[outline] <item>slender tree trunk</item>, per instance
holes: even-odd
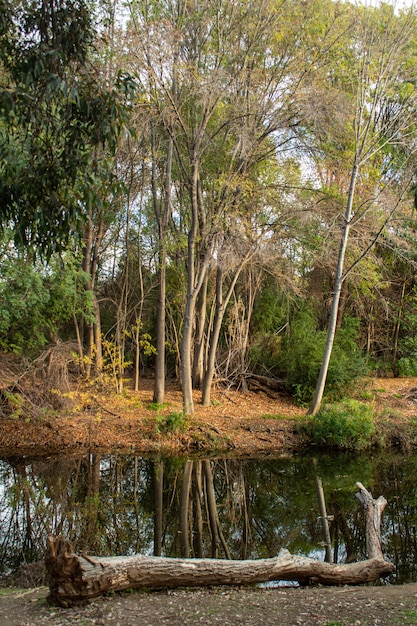
[[[346,252],[350,231],[353,207],[353,203],[358,172],[358,167],[355,161],[351,176],[350,185],[344,220],[344,224],[339,252],[332,304],[327,335],[325,350],[319,375],[314,395],[308,411],[308,415],[314,415],[320,410],[326,382],[330,360],[332,352],[336,330],[341,292],[344,279],[343,272]]]
[[[93,233],[91,211],[86,226],[86,233],[84,237],[83,258],[83,270],[89,274],[90,278],[86,286],[86,291],[93,291],[91,271],[91,263],[93,239]],[[87,335],[86,357],[85,372],[88,379],[90,377],[91,373],[93,354],[94,337],[93,330],[93,323],[92,321],[88,324]]]
[[[90,279],[85,288],[92,293],[94,318],[88,325],[87,334],[86,361],[85,374],[89,378],[94,363],[95,372],[100,375],[102,368],[102,344],[100,314],[100,309],[95,290],[98,260],[97,255],[104,233],[104,226],[102,222],[98,225],[98,230],[94,236],[93,216],[91,210],[87,221],[86,232],[84,238],[83,261],[82,266],[84,271],[90,275]]]
[[[217,508],[215,498],[213,479],[212,474],[210,460],[203,460],[203,468],[204,472],[208,514],[210,532],[212,545],[211,552],[211,558],[217,558],[220,544],[220,540],[218,532],[217,513]]]
[[[205,278],[197,300],[196,309],[196,331],[194,343],[193,374],[193,388],[200,388],[202,384],[204,372],[204,364],[205,344],[204,337],[206,329],[206,317],[208,278],[208,273]]]
[[[165,338],[166,316],[166,262],[165,245],[161,243],[164,246],[160,253],[159,283],[158,294],[157,316],[156,321],[156,347],[155,370],[154,390],[153,401],[159,404],[163,404],[165,397]]]
[[[227,306],[232,295],[238,279],[246,263],[248,262],[250,255],[248,255],[242,261],[236,270],[232,281],[225,297],[223,299],[223,268],[218,264],[216,275],[216,296],[215,315],[212,329],[205,373],[204,375],[202,391],[202,402],[203,406],[210,406],[211,402],[211,389],[214,375],[217,350],[221,328]]]
[[[80,330],[77,318],[75,312],[73,314],[73,321],[76,333],[77,343],[79,355],[79,363],[80,369],[82,374],[85,375],[85,371],[84,352],[83,346],[81,338]]]
[[[403,315],[403,308],[405,299],[406,279],[402,285],[400,303],[397,319],[395,324],[393,340],[392,355],[392,368],[394,373],[396,373],[397,367],[398,354],[398,350],[399,336],[401,327],[401,323]]]
[[[193,480],[192,487],[194,510],[193,541],[193,552],[197,558],[203,558],[203,519],[201,502],[202,488],[202,460],[197,460],[193,462]]]
[[[324,539],[325,549],[325,561],[332,564],[332,559],[331,538],[330,533],[324,492],[321,479],[316,472],[314,476],[315,480],[316,492],[318,500],[320,515],[322,526]]]
[[[209,460],[205,460],[203,463],[203,467],[205,482],[207,505],[209,524],[212,541],[212,558],[217,558],[220,545],[221,543],[227,559],[230,559],[230,553],[222,532],[221,530],[217,507],[215,496],[213,477],[211,464]]]
[[[198,218],[204,214],[203,199],[200,190],[199,167],[198,153],[205,129],[205,124],[201,126],[199,138],[195,140],[194,152],[192,158],[192,173],[189,187],[191,206],[191,224],[188,235],[187,256],[187,292],[181,349],[181,376],[183,399],[183,408],[185,415],[192,416],[194,412],[192,376],[193,332],[194,332],[196,301],[205,281],[211,256],[211,249],[200,246],[204,251],[197,263],[196,253],[200,223],[204,223],[204,217]]]
[[[168,142],[166,168],[165,169],[165,178],[164,201],[162,211],[160,207],[154,189],[154,207],[158,222],[159,234],[159,280],[157,318],[156,323],[156,348],[154,394],[154,402],[162,404],[165,398],[165,354],[166,332],[166,233],[171,212],[171,186],[173,151],[173,142],[171,137]],[[155,174],[153,170],[153,181]]]
[[[137,237],[137,246],[136,246],[138,270],[138,278],[140,294],[140,299],[137,308],[135,306],[135,325],[136,329],[135,334],[135,367],[134,390],[139,391],[140,365],[140,331],[142,327],[142,318],[144,299],[144,283],[143,278],[142,257],[141,238],[142,216],[142,208],[143,194],[140,202],[139,219],[139,223]],[[144,167],[142,173],[142,177],[144,180]],[[143,188],[145,185],[144,181],[142,181]]]
[[[215,368],[215,361],[218,343],[225,307],[223,300],[223,269],[218,265],[216,276],[216,304],[215,315],[213,325],[213,329],[211,334],[209,351],[206,369],[203,382],[202,393],[202,402],[203,406],[210,406],[211,400],[211,389]]]
[[[249,510],[249,490],[248,485],[241,465],[239,470],[240,474],[240,479],[242,495],[243,523],[242,533],[241,552],[241,558],[246,559],[248,555],[249,550],[249,546],[251,535],[250,521]]]
[[[94,337],[95,355],[95,370],[99,377],[102,372],[103,365],[102,348],[102,343],[101,320],[100,305],[95,293],[93,291],[93,299],[94,317],[95,319],[93,328],[94,332],[93,337]]]
[[[89,458],[87,491],[85,501],[85,524],[81,536],[80,546],[87,545],[95,547],[99,542],[100,528],[98,522],[98,511],[99,501],[98,497],[100,486],[100,468],[101,456],[94,454]]]

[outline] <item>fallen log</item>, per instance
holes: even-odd
[[[61,536],[49,536],[45,561],[49,577],[50,592],[48,602],[65,607],[83,603],[104,593],[132,588],[157,588],[217,585],[245,585],[280,580],[297,581],[302,584],[345,585],[355,585],[374,581],[391,573],[394,569],[393,565],[385,560],[380,550],[379,531],[380,516],[374,514],[367,516],[367,523],[372,523],[373,532],[367,535],[367,541],[379,542],[376,549],[368,545],[368,554],[375,555],[367,560],[346,564],[333,564],[291,554],[286,550],[281,552],[278,557],[258,560],[178,559],[174,558],[138,556],[101,557],[75,554],[69,541]],[[368,511],[376,506],[380,515],[383,501],[374,499],[359,483],[364,505]]]
[[[278,580],[296,580],[303,584],[344,585],[360,584],[374,581],[393,572],[393,566],[383,560],[373,559],[347,564],[331,564],[291,554],[284,550],[278,557],[270,559],[237,561],[210,559],[181,559],[158,557],[135,556],[127,557],[94,557],[74,554],[68,541],[61,537],[50,537],[48,544],[47,567],[50,577],[50,593],[47,600],[51,603],[66,607],[79,604],[105,593],[140,587],[155,588],[218,585],[245,585]]]

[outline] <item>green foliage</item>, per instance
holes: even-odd
[[[295,317],[290,326],[290,330],[283,343],[280,366],[283,371],[289,387],[299,403],[307,403],[311,400],[318,377],[323,357],[326,340],[326,332],[317,330],[317,324],[315,315],[311,308],[303,307]],[[359,320],[352,318],[346,318],[343,326],[337,333],[330,362],[326,387],[326,397],[332,399],[338,399],[342,397],[358,378],[365,374],[366,370],[365,360],[358,347],[357,342],[359,331]]]
[[[260,293],[255,301],[251,324],[252,337],[249,355],[252,367],[255,371],[272,373],[277,370],[277,364],[282,346],[282,341],[290,312],[287,294],[285,294],[271,277],[267,277]]]
[[[12,227],[15,244],[21,246],[34,245],[37,253],[49,257],[54,251],[62,249],[77,230],[89,207],[104,201],[101,188],[112,185],[112,162],[100,152],[102,146],[113,147],[127,113],[121,102],[126,96],[127,83],[121,76],[120,85],[109,86],[100,83],[97,72],[87,62],[96,35],[91,12],[93,5],[85,0],[66,0],[62,2],[38,0],[31,2],[0,0],[0,119],[0,227]]]
[[[417,377],[417,353],[413,358],[407,357],[401,357],[398,361],[396,365],[398,377]]]
[[[174,433],[185,430],[187,426],[187,416],[182,412],[172,412],[167,415],[159,414],[156,416],[155,429],[157,433]]]
[[[0,345],[1,349],[18,353],[24,352],[28,354],[43,348],[48,343],[61,339],[67,323],[72,320],[74,314],[83,316],[87,320],[91,318],[92,312],[91,294],[83,289],[89,277],[80,268],[75,257],[69,254],[62,258],[53,257],[48,266],[32,262],[25,257],[10,255],[2,261],[2,276],[0,280]]]
[[[369,405],[350,399],[337,403],[325,405],[316,416],[307,419],[302,425],[302,429],[315,444],[319,446],[350,450],[361,450],[370,446],[375,432],[375,424],[372,409]]]
[[[287,295],[280,289],[275,280],[268,276],[265,280],[263,287],[256,299],[254,306],[251,323],[253,331],[264,334],[275,333],[281,326],[285,326],[288,318],[289,308]]]
[[[396,373],[400,376],[409,377],[417,376],[417,315],[414,314],[414,308],[416,304],[416,293],[414,288],[412,292],[407,300],[411,310],[405,314],[402,323],[402,335],[398,344],[398,349],[400,357],[396,364]]]
[[[147,409],[150,410],[158,412],[168,407],[168,403],[166,402],[162,403],[152,402],[147,405]]]

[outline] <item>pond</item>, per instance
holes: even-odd
[[[34,459],[12,458],[0,460],[0,572],[4,573],[15,569],[21,564],[42,559],[48,534],[62,534],[71,540],[75,550],[102,555],[134,554],[249,559],[276,556],[283,547],[294,553],[324,560],[324,543],[316,489],[318,478],[323,485],[330,525],[334,562],[365,559],[364,517],[361,505],[355,497],[355,482],[360,481],[377,497],[382,494],[388,501],[382,520],[383,554],[396,566],[390,582],[399,583],[417,581],[417,494],[416,490],[417,456],[368,456],[324,455],[244,460],[229,459],[199,460],[147,458],[117,454],[89,454],[84,456]]]

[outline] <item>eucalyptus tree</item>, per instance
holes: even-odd
[[[0,1],[0,223],[13,229],[15,242],[24,246],[33,245],[39,254],[49,255],[55,250],[63,248],[71,235],[78,232],[88,206],[95,202],[98,180],[109,179],[110,172],[96,156],[98,146],[114,146],[117,134],[125,115],[120,94],[114,86],[105,83],[98,78],[91,60],[96,31],[92,9],[94,5],[86,0],[67,1],[63,0],[38,0],[31,3]]]
[[[417,16],[413,8],[397,14],[392,6],[384,4],[379,8],[357,8],[351,40],[346,50],[348,73],[342,94],[345,106],[342,124],[344,129],[343,138],[327,125],[328,142],[335,160],[345,176],[346,188],[341,190],[345,198],[345,210],[340,219],[340,240],[326,346],[314,396],[309,409],[309,414],[314,414],[320,409],[336,330],[342,287],[350,273],[366,255],[378,239],[392,215],[402,202],[413,181],[413,173],[408,166],[409,157],[415,152],[416,129],[415,118],[417,95],[414,84],[416,65],[414,49],[414,35],[417,22]],[[382,213],[378,226],[373,228],[355,259],[350,259],[350,265],[345,268],[350,233],[361,221]],[[327,98],[331,90],[333,77],[329,75]],[[388,201],[388,186],[392,197]]]

